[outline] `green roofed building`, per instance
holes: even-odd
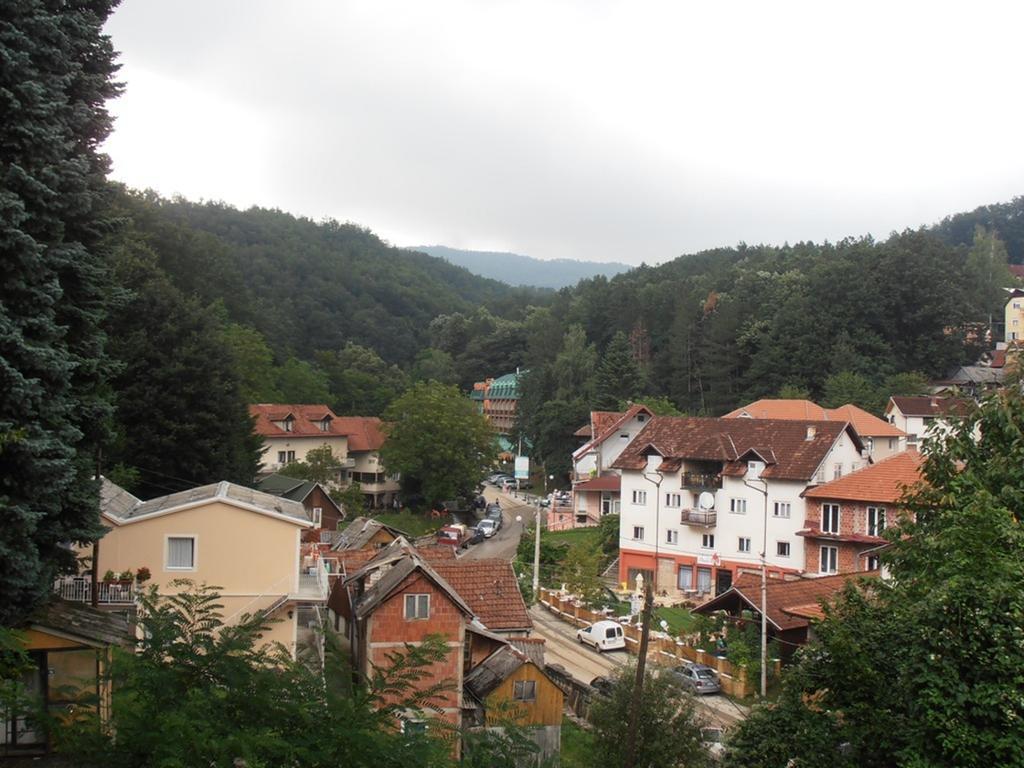
[[[506,374],[497,378],[475,383],[470,397],[477,404],[479,412],[486,417],[494,430],[501,436],[507,437],[515,433],[517,405],[520,393],[520,379],[525,372],[518,371]]]

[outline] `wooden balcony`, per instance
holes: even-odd
[[[682,473],[681,480],[681,484],[683,488],[701,489],[720,489],[722,485],[721,473],[711,472],[696,472],[688,471]]]
[[[713,510],[685,509],[681,511],[681,524],[690,526],[710,528],[715,526],[717,522],[717,512]]]

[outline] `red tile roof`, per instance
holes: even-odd
[[[798,628],[808,626],[809,606],[819,606],[822,601],[830,601],[845,585],[849,580],[861,577],[878,578],[878,571],[852,573],[816,578],[802,578],[790,581],[772,579],[767,582],[766,597],[766,617],[777,627],[782,630]],[[733,584],[732,590],[741,594],[754,609],[758,611],[761,604],[760,588],[761,584],[760,575],[744,573]],[[728,593],[724,594],[705,604],[702,609],[718,601]]]
[[[889,401],[894,405],[906,416],[944,416],[948,415],[961,416],[969,412],[974,402],[967,398],[945,398],[921,396],[892,396]]]
[[[995,368],[1002,368],[1006,366],[1007,350],[1003,349],[993,350],[990,367]]]
[[[579,483],[574,486],[574,490],[587,492],[602,491],[619,491],[621,487],[621,476],[617,475],[607,475],[598,477]]]
[[[338,418],[326,404],[256,404],[249,406],[250,415],[255,418],[255,430],[257,434],[266,437],[286,436],[291,437],[314,437],[337,436],[345,434],[336,428],[336,422]],[[292,430],[289,432],[276,425],[275,421],[285,421],[290,415],[293,421]],[[322,430],[320,424],[326,418],[330,419],[328,431]]]
[[[739,474],[745,471],[748,458],[762,457],[766,464],[762,477],[778,479],[809,480],[842,433],[847,430],[857,448],[861,447],[859,438],[849,424],[833,421],[807,421],[737,418],[655,417],[647,424],[613,464],[613,468],[637,470],[646,468],[646,454],[652,451],[671,461],[674,468],[679,460],[710,461],[723,461],[723,474]]]
[[[912,487],[922,480],[921,470],[924,460],[917,451],[908,450],[834,480],[807,490],[803,494],[805,498],[874,502],[893,504],[901,498],[905,488]]]
[[[348,437],[348,450],[351,452],[379,450],[383,444],[386,438],[383,428],[383,422],[377,417],[344,416],[346,417],[337,417],[337,430]]]
[[[591,411],[589,421],[574,432],[574,436],[591,438],[600,433],[611,423],[617,420],[623,415],[621,412],[599,411]]]
[[[742,418],[800,420],[822,420],[850,422],[859,435],[866,437],[902,437],[906,434],[894,426],[855,405],[849,404],[832,409],[826,409],[809,400],[795,399],[761,399],[726,414],[723,418]]]
[[[642,413],[646,414],[649,419],[655,416],[651,410],[642,404],[634,404],[625,413],[603,412],[592,412],[592,423],[595,429],[595,437],[582,446],[573,453],[574,457],[582,455],[594,446],[599,445],[611,436],[617,433],[621,426],[633,418]],[[598,415],[601,418],[593,418]]]
[[[492,631],[503,631],[532,628],[532,624],[522,597],[510,561],[495,559],[465,560],[460,559],[446,562],[433,562],[430,567],[451,585],[485,627]]]

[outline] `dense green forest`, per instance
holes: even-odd
[[[760,396],[809,396],[831,405],[853,402],[878,411],[890,393],[919,391],[925,381],[973,359],[986,346],[985,331],[991,317],[1001,318],[1002,286],[1011,283],[1007,250],[1021,248],[1024,198],[948,218],[933,227],[893,234],[888,239],[852,238],[835,243],[722,248],[681,257],[656,267],[643,266],[611,278],[595,277],[554,293],[515,288],[477,276],[434,257],[390,247],[360,226],[295,218],[279,211],[194,203],[117,189],[123,227],[113,239],[145,248],[149,266],[195,317],[205,312],[208,328],[234,376],[241,401],[325,401],[342,414],[379,415],[415,381],[434,380],[468,390],[475,380],[527,368],[519,428],[535,447],[535,455],[556,471],[564,470],[574,431],[590,409],[641,398],[662,409],[714,416]],[[137,370],[137,356],[121,354],[128,369]],[[128,462],[137,449],[113,455]]]

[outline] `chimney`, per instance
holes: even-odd
[[[807,426],[805,441],[810,441],[814,439],[816,435],[816,427],[812,425]]]

